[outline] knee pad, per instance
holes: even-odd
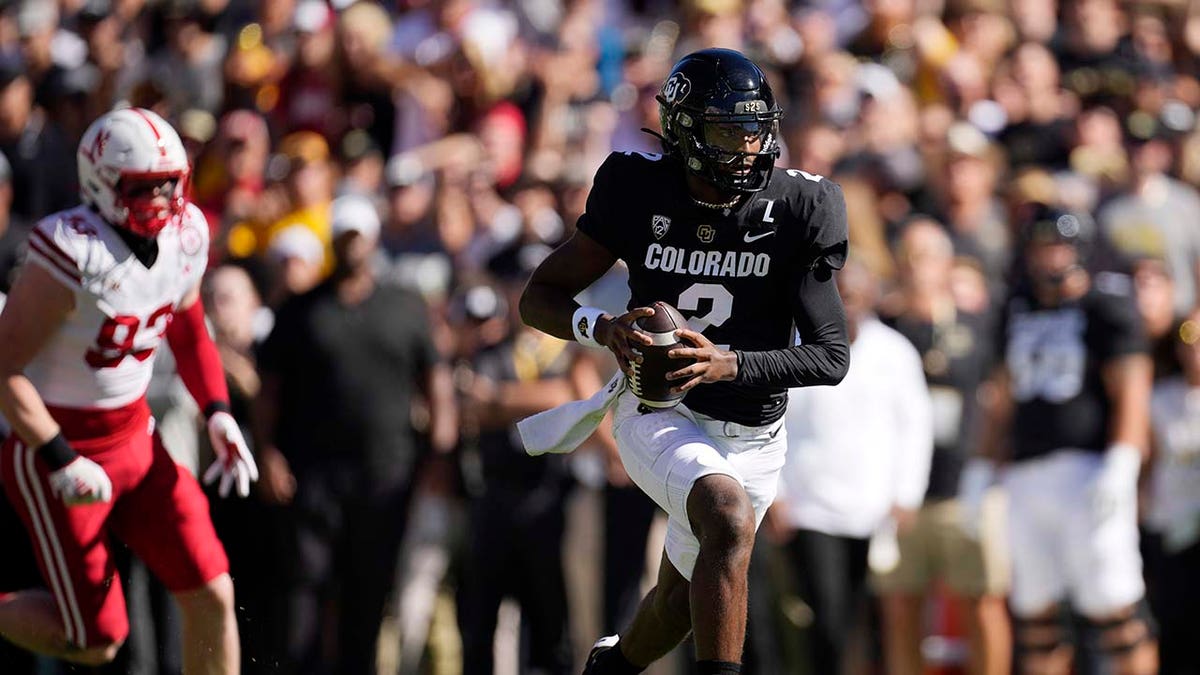
[[[1061,616],[1057,614],[1049,617],[1029,618],[1014,617],[1014,625],[1017,650],[1022,655],[1044,655],[1052,652],[1065,643],[1069,642],[1068,630]]]

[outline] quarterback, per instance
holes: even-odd
[[[797,170],[777,170],[779,108],[763,72],[740,52],[712,48],[683,57],[658,92],[664,154],[613,153],[599,169],[576,233],[537,268],[521,300],[522,317],[528,324],[556,336],[613,351],[626,374],[641,370],[639,349],[655,343],[635,323],[654,314],[651,304],[662,301],[679,309],[689,325],[675,334],[686,344],[669,351],[680,367],[664,374],[684,401],[673,407],[642,405],[631,390],[612,387],[613,428],[624,465],[633,481],[669,514],[668,534],[657,585],[643,601],[629,629],[595,643],[585,673],[638,673],[694,631],[699,673],[740,673],[747,612],[747,572],[756,529],[773,498],[786,450],[783,416],[789,387],[836,384],[845,374],[849,360],[844,311],[832,276],[847,254],[847,222],[842,192],[832,181]],[[621,259],[629,266],[630,310],[619,318],[576,303],[574,297]]]
[[[129,546],[174,596],[182,613],[184,669],[187,673],[235,674],[240,659],[227,557],[209,518],[207,501],[196,480],[170,458],[156,433],[145,397],[156,350],[165,337],[175,355],[180,376],[206,416],[216,460],[204,478],[219,479],[222,496],[235,487],[243,497],[258,473],[239,429],[228,410],[228,394],[218,353],[207,331],[198,289],[208,256],[208,226],[200,210],[185,198],[190,166],[176,131],[153,111],[124,108],[101,116],[85,131],[78,149],[81,206],[43,218],[30,235],[28,260],[14,284],[0,319],[0,409],[14,430],[0,450],[0,474],[6,494],[25,523],[48,591],[28,590],[0,596],[0,636],[33,651],[92,666],[110,661],[129,632],[125,601],[108,542],[111,534]]]

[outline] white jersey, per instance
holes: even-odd
[[[145,394],[150,380],[154,355],[181,300],[201,279],[207,265],[209,234],[205,218],[196,206],[189,203],[180,222],[166,226],[158,235],[158,257],[148,270],[134,255],[115,229],[89,207],[81,206],[49,216],[38,223],[29,237],[28,260],[43,267],[75,293],[75,308],[58,331],[24,371],[48,405],[69,408],[115,409],[136,401]]]
[[[1152,418],[1158,455],[1155,459],[1152,480],[1152,494],[1149,524],[1160,531],[1166,531],[1183,524],[1194,523],[1200,515],[1200,390],[1189,387],[1182,377],[1175,377],[1156,385],[1152,401]]]

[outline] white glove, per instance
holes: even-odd
[[[1089,494],[1094,514],[1099,521],[1103,521],[1136,503],[1137,495],[1137,485],[1142,459],[1141,453],[1137,447],[1127,444],[1115,444],[1106,449],[1100,469],[1090,488]]]
[[[977,540],[980,534],[984,498],[989,487],[993,484],[995,476],[995,464],[990,460],[979,457],[972,457],[966,463],[960,475],[958,494],[962,520],[961,525],[968,536]]]
[[[48,479],[52,493],[59,498],[68,506],[82,505],[100,502],[109,502],[112,498],[112,483],[105,471],[97,463],[83,456],[78,456],[66,465],[50,473]]]
[[[245,497],[249,495],[250,483],[258,479],[258,469],[235,419],[228,412],[218,411],[209,416],[207,427],[211,443],[216,459],[204,474],[203,480],[205,484],[211,484],[220,476],[218,492],[221,497],[227,497],[236,481],[238,496]]]

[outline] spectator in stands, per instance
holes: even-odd
[[[74,150],[58,128],[51,123],[43,109],[34,105],[34,88],[21,63],[7,56],[0,58],[0,148],[12,167],[13,187],[12,213],[32,221],[55,211],[69,207],[78,201],[77,178]]]
[[[847,646],[864,607],[870,537],[889,527],[907,534],[912,528],[926,490],[933,444],[932,412],[919,354],[903,335],[881,323],[874,315],[878,283],[862,262],[852,257],[837,278],[846,309],[848,332],[851,342],[851,367],[840,385],[792,390],[786,420],[790,448],[769,525],[777,540],[785,541],[800,594],[813,613],[809,663],[812,673],[840,673],[849,661]]]
[[[193,190],[196,202],[204,212],[209,222],[214,250],[222,250],[226,244],[224,240],[230,226],[257,216],[256,201],[264,191],[264,179],[270,151],[269,131],[265,120],[255,112],[243,109],[229,112],[221,118],[213,142],[194,167]]]
[[[1006,675],[1011,671],[1011,638],[1005,603],[1007,587],[1007,559],[1003,544],[1002,503],[990,498],[985,526],[976,532],[966,532],[957,494],[961,471],[977,439],[980,388],[992,359],[992,327],[986,314],[966,309],[957,302],[950,284],[954,261],[953,245],[941,225],[929,219],[911,220],[901,233],[898,247],[899,293],[890,324],[913,343],[920,355],[932,405],[933,425],[933,451],[928,488],[910,530],[898,536],[899,562],[893,570],[877,577],[874,586],[881,595],[888,671],[894,675],[918,675],[924,671],[921,643],[926,630],[925,603],[941,580],[960,603],[968,630],[971,674]]]
[[[574,346],[514,322],[507,292],[488,284],[469,286],[460,297],[454,312],[460,330],[477,335],[470,379],[461,382],[464,414],[478,431],[474,443],[478,459],[477,487],[470,494],[467,549],[459,595],[459,622],[463,635],[464,675],[489,675],[494,672],[493,654],[498,610],[504,597],[511,597],[520,605],[522,621],[528,631],[528,654],[519,671],[564,675],[572,671],[569,618],[562,555],[565,501],[571,482],[563,456],[528,457],[513,426],[518,419],[592,393],[577,386],[575,372],[580,365],[591,365]],[[593,373],[586,383],[598,388],[601,380]]]
[[[279,512],[263,499],[263,494],[279,488],[257,483],[255,493],[247,500],[210,500],[210,509],[215,527],[226,549],[238,599],[237,613],[239,633],[242,641],[242,672],[248,675],[274,673],[282,650],[282,626],[285,622],[282,604],[276,600],[286,588],[279,574],[286,541]],[[250,437],[251,407],[261,388],[261,381],[256,367],[254,351],[265,336],[264,311],[249,274],[242,267],[223,265],[209,274],[203,289],[205,306],[213,328],[214,340],[220,353],[230,394],[231,413]]]
[[[384,604],[394,573],[419,446],[409,412],[418,393],[428,399],[430,441],[435,453],[449,453],[455,445],[457,430],[451,377],[431,341],[424,303],[412,293],[377,284],[371,265],[381,226],[372,204],[359,196],[346,196],[334,204],[332,222],[335,263],[333,275],[311,292],[294,297],[278,310],[276,323],[258,358],[262,376],[258,440],[266,485],[282,487],[274,497],[290,505],[291,545],[286,614],[288,618],[286,660],[291,669],[347,675],[374,674],[376,645]],[[327,652],[325,635],[336,634],[336,651]]]
[[[224,37],[211,33],[205,24],[202,6],[198,0],[171,0],[162,5],[166,42],[162,53],[152,57],[148,76],[164,89],[169,106],[177,114],[188,109],[200,109],[215,115],[221,110],[224,92],[221,74],[227,46]]]
[[[941,183],[942,193],[938,211],[940,221],[946,224],[957,254],[974,258],[983,266],[989,280],[995,283],[1005,278],[1010,264],[1011,241],[1006,210],[996,194],[1001,158],[997,149],[981,131],[967,122],[958,122],[948,130],[946,138],[948,154],[942,167]]]
[[[1200,333],[1200,311],[1192,311],[1179,326],[1173,340],[1182,373],[1160,381],[1155,387],[1152,408],[1155,448],[1151,488],[1151,503],[1148,525],[1161,536],[1161,548],[1154,569],[1153,599],[1160,626],[1161,674],[1181,675],[1200,671],[1200,651],[1194,646],[1197,609],[1200,605],[1200,581],[1196,574],[1200,561],[1200,455]]]
[[[272,218],[269,212],[242,224],[230,235],[230,247],[232,252],[253,251],[260,256],[266,252],[276,235],[292,226],[300,226],[309,230],[326,247],[330,241],[330,205],[333,193],[333,167],[330,160],[329,146],[319,134],[309,131],[291,133],[280,142],[278,159],[272,160],[286,176],[282,188],[286,198],[282,205],[284,212]],[[283,196],[276,189],[263,197]],[[327,254],[324,270],[328,271],[332,262]]]
[[[1170,273],[1175,282],[1175,312],[1181,316],[1197,305],[1200,276],[1200,230],[1191,225],[1200,221],[1200,196],[1195,188],[1173,178],[1168,174],[1173,164],[1173,152],[1168,130],[1161,120],[1144,113],[1135,113],[1126,120],[1126,139],[1132,171],[1132,180],[1128,188],[1104,205],[1097,215],[1104,240],[1119,252],[1131,257],[1165,254]]]

